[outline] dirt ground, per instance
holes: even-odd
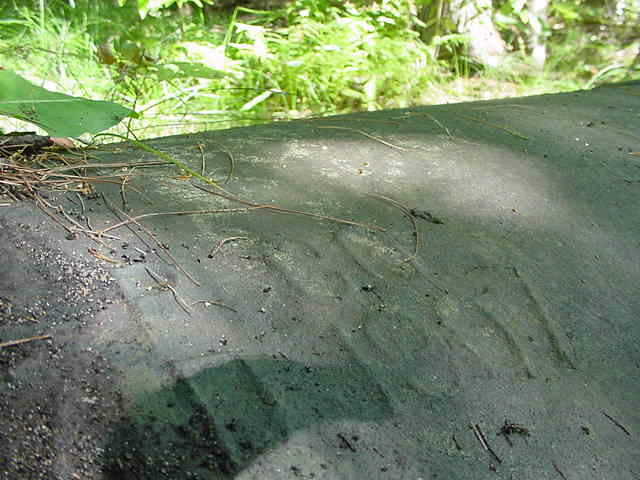
[[[170,167],[132,167],[124,189],[117,183],[94,184],[94,195],[40,191],[54,208],[46,214],[31,201],[0,201],[0,479],[497,479],[640,479],[640,229],[640,83],[628,83],[572,93],[365,113],[156,139],[148,144],[220,182],[224,192]],[[121,144],[96,151],[90,163],[136,162],[159,159],[135,146]],[[202,188],[245,201],[227,200]],[[106,166],[91,173],[114,172]]]

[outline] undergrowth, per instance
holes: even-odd
[[[13,71],[46,88],[72,95],[118,102],[141,113],[141,118],[116,127],[112,132],[142,138],[326,114],[523,95],[580,89],[599,72],[609,82],[625,77],[625,69],[602,70],[633,55],[631,47],[626,51],[603,48],[607,40],[584,36],[574,24],[563,25],[561,42],[549,42],[550,56],[544,73],[532,72],[522,51],[515,51],[499,69],[474,71],[465,55],[464,38],[455,34],[439,36],[437,44],[426,45],[419,37],[419,28],[424,26],[412,0],[391,0],[364,3],[357,8],[350,2],[300,0],[270,11],[237,8],[231,12],[220,12],[208,17],[167,9],[140,18],[129,4],[116,8],[106,2],[75,1],[76,9],[61,0],[51,0],[41,12],[6,2],[0,8],[0,66]],[[19,129],[19,125],[3,120],[0,129]],[[446,64],[441,52],[451,52]]]

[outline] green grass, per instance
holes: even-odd
[[[71,8],[61,0],[49,2],[54,8],[41,12],[8,6],[0,7],[0,56],[4,68],[13,70],[40,86],[71,95],[118,102],[141,113],[141,118],[116,126],[111,132],[145,138],[335,113],[566,91],[582,88],[601,71],[602,81],[624,80],[627,69],[602,70],[608,66],[633,59],[633,49],[621,52],[580,36],[578,29],[563,31],[563,42],[550,43],[550,57],[543,75],[530,71],[519,51],[498,70],[473,73],[464,54],[464,43],[455,35],[445,39],[439,49],[448,49],[456,55],[446,63],[435,57],[436,47],[423,44],[416,30],[420,23],[408,0],[389,0],[383,8],[377,1],[357,9],[347,2],[300,0],[285,8],[268,12],[243,9],[211,19],[181,16],[169,11],[141,20],[128,8],[101,10],[101,2],[93,2],[94,8]],[[1,130],[33,129],[0,117]],[[99,46],[113,55],[114,64],[100,63]]]

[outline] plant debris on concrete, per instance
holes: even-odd
[[[630,83],[565,94],[366,113],[157,139],[148,144],[209,178],[228,176],[230,151],[235,159],[234,173],[222,190],[198,183],[198,179],[129,144],[107,147],[83,165],[88,175],[72,167],[92,192],[47,188],[35,181],[25,201],[4,190],[0,205],[0,345],[0,439],[0,479],[211,479],[526,478],[635,479],[640,471],[637,436],[640,431],[640,278],[637,207],[640,202],[637,121],[640,110],[640,83]]]

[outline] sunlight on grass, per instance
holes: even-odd
[[[268,12],[238,7],[233,13],[221,14],[208,21],[170,11],[151,12],[142,20],[124,8],[72,8],[67,3],[51,0],[41,19],[39,13],[25,8],[0,7],[0,52],[4,67],[47,89],[71,95],[120,103],[142,114],[140,119],[130,120],[109,131],[144,138],[346,112],[519,96],[580,89],[599,72],[608,81],[624,78],[625,69],[601,70],[614,62],[630,61],[635,53],[631,45],[624,55],[612,49],[598,49],[598,65],[586,62],[564,44],[550,44],[550,56],[545,73],[537,73],[528,66],[528,58],[520,51],[514,51],[499,69],[478,69],[465,55],[465,36],[453,34],[438,37],[433,45],[424,44],[416,28],[422,24],[413,1],[401,0],[368,3],[358,8],[348,2],[336,4],[324,1],[302,0]],[[593,49],[593,42],[567,30],[572,48]],[[0,130],[34,130],[30,126],[0,117]]]

